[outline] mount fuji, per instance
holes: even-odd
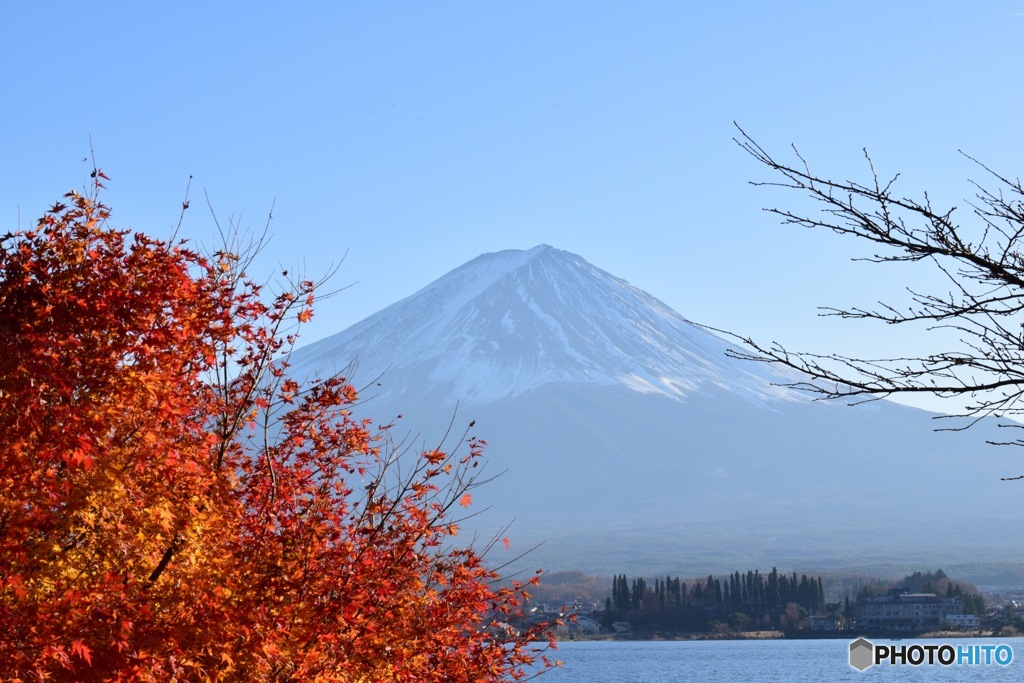
[[[783,377],[753,364],[736,362],[724,356],[727,343],[695,326],[655,298],[570,253],[543,244],[528,251],[507,251],[479,256],[403,300],[328,339],[304,349],[293,358],[293,367],[300,375],[337,369],[356,359],[361,374],[386,373],[380,398],[416,400],[428,395],[453,405],[456,401],[480,404],[517,396],[539,387],[559,383],[625,387],[637,392],[681,400],[708,384],[751,399],[807,400],[795,391],[771,385]]]
[[[858,406],[816,401],[786,385],[799,379],[772,366],[729,358],[727,341],[694,324],[652,296],[571,253],[544,245],[525,251],[513,250],[481,255],[415,293],[335,335],[295,351],[289,359],[294,376],[309,378],[342,372],[365,391],[354,413],[383,424],[403,415],[393,428],[432,448],[451,425],[458,435],[473,421],[473,434],[487,440],[490,472],[502,474],[473,497],[489,507],[463,523],[466,532],[489,536],[514,519],[509,535],[520,550],[543,543],[526,557],[526,564],[600,572],[724,571],[773,565],[851,568],[883,565],[1000,563],[1024,560],[1024,532],[1012,516],[1022,491],[999,478],[1019,473],[1014,450],[984,445],[995,429],[984,423],[964,432],[934,432],[936,415],[882,400]]]

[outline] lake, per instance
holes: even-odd
[[[560,643],[553,656],[564,661],[564,666],[546,673],[538,680],[544,683],[646,683],[666,681],[696,681],[729,683],[815,681],[1002,681],[1021,680],[1024,669],[1024,638],[1003,638],[889,641],[882,639],[873,640],[878,645],[983,645],[1006,644],[1012,648],[1014,659],[1009,665],[894,666],[885,664],[870,667],[861,673],[848,664],[850,638],[825,640],[610,641],[569,641]]]

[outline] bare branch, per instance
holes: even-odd
[[[737,145],[781,179],[751,184],[795,190],[818,203],[818,210],[805,213],[776,208],[765,209],[787,224],[830,231],[862,240],[880,250],[863,260],[876,263],[922,262],[941,274],[949,285],[948,291],[918,291],[908,288],[909,301],[901,305],[879,302],[876,308],[823,308],[822,315],[883,322],[889,325],[920,325],[923,336],[952,346],[949,350],[915,357],[873,359],[790,351],[779,343],[760,344],[749,338],[731,334],[751,351],[733,351],[733,357],[772,363],[805,373],[809,380],[792,385],[823,398],[851,397],[864,400],[916,393],[969,399],[961,415],[976,418],[994,414],[1006,417],[1024,416],[1020,400],[1024,395],[1024,263],[1021,240],[1024,235],[1024,188],[1019,180],[1000,175],[966,154],[996,182],[995,190],[975,183],[974,224],[966,225],[956,221],[956,207],[936,209],[927,193],[919,200],[895,194],[899,174],[887,180],[881,179],[868,152],[864,150],[870,181],[838,181],[815,174],[805,158],[793,147],[795,159],[791,164],[776,159],[738,127]]]

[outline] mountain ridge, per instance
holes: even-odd
[[[361,372],[372,377],[399,370],[429,385],[450,385],[448,399],[482,403],[518,394],[545,383],[562,381],[627,386],[637,391],[682,398],[706,381],[755,398],[806,399],[798,392],[771,384],[794,378],[725,358],[726,341],[692,323],[654,297],[569,252],[541,244],[529,250],[508,250],[481,255],[437,279],[417,292],[333,336],[306,347],[296,357],[304,360],[298,371],[309,375],[318,361],[341,357],[357,360]]]

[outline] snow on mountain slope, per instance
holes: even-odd
[[[480,403],[517,395],[547,383],[560,382],[624,386],[639,392],[682,398],[709,384],[754,399],[768,398],[805,400],[798,392],[771,384],[792,380],[772,369],[726,358],[727,342],[699,328],[650,295],[596,267],[574,254],[542,245],[526,251],[514,250],[485,254],[456,269],[403,300],[337,334],[295,352],[292,362],[297,376],[334,373],[353,360],[358,363],[357,381],[382,377],[381,398],[405,393],[407,398],[419,398],[419,389],[443,387],[447,401]]]

